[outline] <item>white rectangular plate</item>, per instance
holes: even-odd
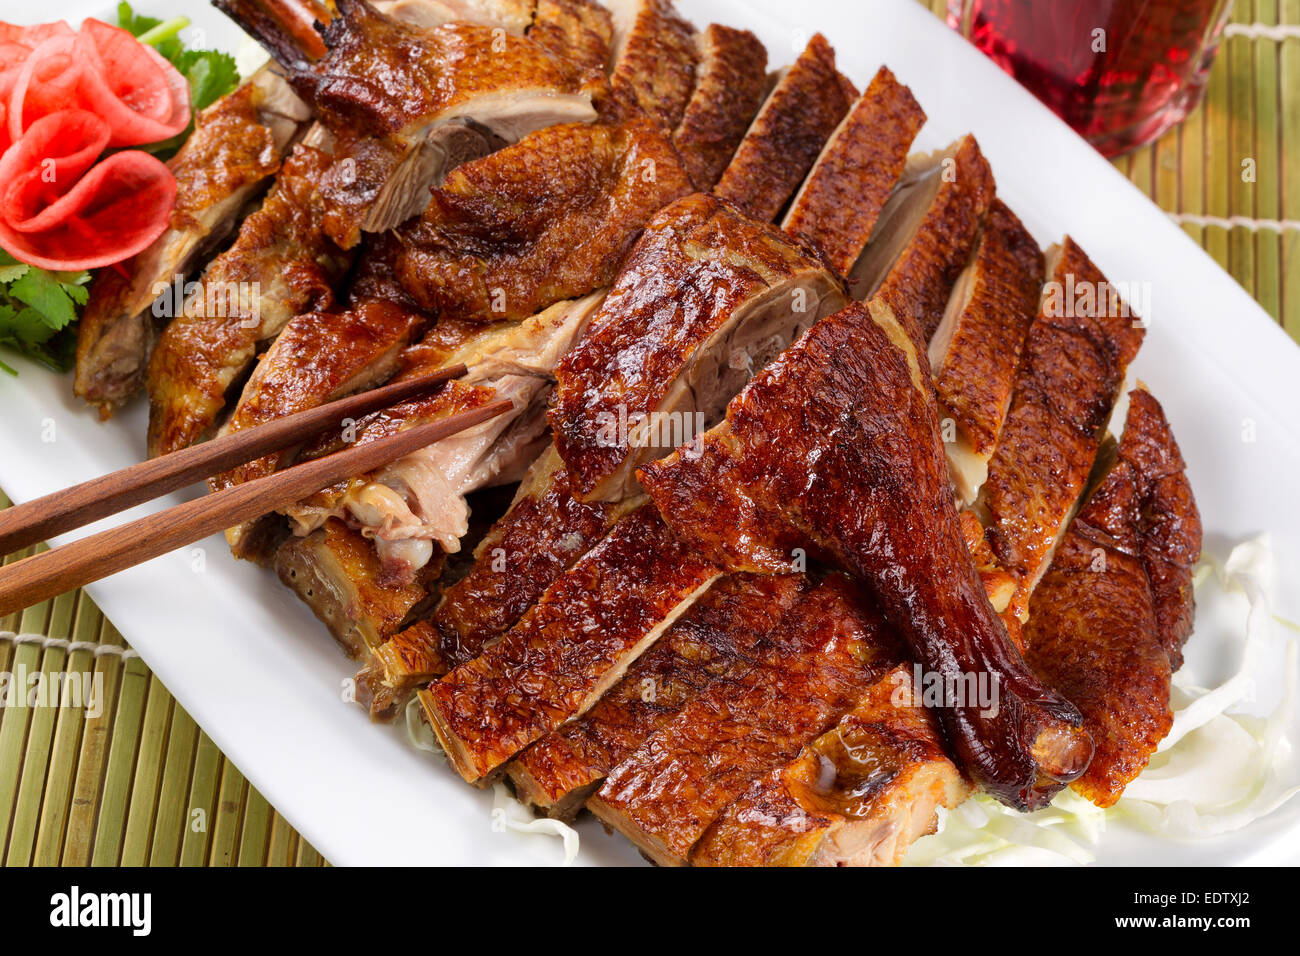
[[[884,62],[912,89],[930,117],[918,146],[934,149],[974,130],[997,175],[1000,193],[1045,246],[1070,232],[1111,279],[1151,283],[1151,329],[1134,371],[1164,403],[1182,446],[1205,524],[1207,551],[1222,558],[1233,543],[1267,530],[1272,536],[1280,584],[1296,581],[1300,565],[1300,515],[1292,488],[1300,469],[1300,436],[1293,417],[1300,394],[1300,351],[1242,289],[1119,173],[1014,82],[912,0],[755,0],[680,0],[680,8],[700,26],[712,21],[753,29],[768,45],[773,66],[791,62],[813,31],[822,30],[837,48],[842,69],[860,85]],[[220,537],[216,537],[91,586],[91,595],[199,724],[275,807],[334,864],[464,864],[555,863],[562,854],[554,839],[496,831],[491,827],[491,796],[466,786],[438,759],[409,747],[399,729],[371,726],[360,708],[343,700],[343,687],[356,668],[343,659],[321,624],[270,572],[230,558]],[[71,381],[5,355],[21,372],[19,379],[0,374],[0,486],[18,502],[135,462],[144,455],[145,411],[139,402],[105,426],[71,395]],[[1284,862],[1299,859],[1300,802],[1295,802],[1231,837],[1196,843],[1167,842],[1112,826],[1099,848],[1100,863]],[[1199,682],[1217,679],[1231,663],[1235,651],[1213,608],[1203,608],[1187,665]],[[205,44],[236,52],[243,41],[237,28],[202,0],[140,1],[140,13],[190,15]],[[629,844],[588,821],[582,824],[582,863],[629,863],[639,860]],[[73,24],[87,14],[114,21],[103,0],[88,0],[63,14]],[[1279,673],[1259,674],[1258,708],[1265,711],[1277,698]],[[1300,621],[1300,593],[1279,586],[1275,611]]]

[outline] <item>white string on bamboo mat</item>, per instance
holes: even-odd
[[[1170,218],[1177,223],[1204,227],[1211,226],[1227,229],[1238,228],[1245,228],[1253,232],[1266,231],[1281,233],[1287,231],[1300,231],[1300,220],[1281,220],[1241,216],[1223,217],[1202,215],[1190,213],[1169,213]]]
[[[116,656],[123,660],[139,658],[138,652],[131,648],[117,645],[85,641],[75,641],[32,633],[19,634],[11,631],[0,631],[0,641],[7,641],[16,645],[38,645],[44,649],[62,649],[70,653],[81,651],[91,651],[96,658],[107,655]]]
[[[1224,35],[1228,37],[1238,36],[1256,39],[1266,39],[1280,42],[1290,39],[1300,39],[1300,25],[1293,24],[1273,25],[1261,23],[1243,24],[1230,23],[1225,27]]]

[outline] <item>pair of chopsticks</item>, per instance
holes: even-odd
[[[368,444],[357,445],[223,490],[21,560],[0,569],[0,617],[20,610],[288,505],[326,487],[383,466],[428,445],[500,415],[513,407],[510,400],[501,400],[408,429]],[[0,556],[116,513],[269,454],[299,445],[304,439],[362,416],[423,394],[467,371],[463,365],[365,392],[150,460],[0,512]]]

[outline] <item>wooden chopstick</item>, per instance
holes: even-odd
[[[290,504],[314,492],[348,478],[374,470],[430,444],[502,414],[514,406],[504,398],[477,409],[452,415],[440,421],[416,426],[371,443],[355,446],[243,484],[236,485],[129,523],[87,537],[0,568],[0,617],[79,587]]]
[[[427,375],[364,392],[227,435],[101,476],[0,512],[0,556],[101,519],[286,447],[350,419],[414,398],[447,381],[465,374],[465,365],[455,365]]]

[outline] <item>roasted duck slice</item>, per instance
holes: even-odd
[[[259,346],[274,339],[293,316],[306,311],[332,309],[334,288],[349,267],[351,257],[337,248],[324,234],[320,180],[332,161],[326,153],[300,144],[286,161],[263,205],[245,220],[233,245],[206,268],[197,289],[184,300],[183,308],[164,331],[150,361],[147,381],[150,400],[149,452],[152,457],[180,449],[205,438],[214,427],[231,388],[253,364]]]
[[[698,56],[694,90],[673,135],[673,141],[696,188],[706,192],[715,185],[762,104],[767,88],[767,51],[763,44],[749,31],[712,24],[696,37]]]
[[[714,193],[757,220],[774,221],[806,177],[826,143],[859,95],[854,85],[836,69],[834,50],[821,34],[816,34],[794,64],[779,73],[773,90],[749,128],[714,189]]]
[[[907,87],[899,83],[889,69],[883,66],[860,98],[831,135],[785,217],[781,227],[818,248],[837,272],[847,276],[866,246],[879,215],[904,170],[911,144],[927,118]]]
[[[557,368],[558,384],[550,415],[557,448],[567,464],[575,493],[583,500],[620,500],[635,492],[634,468],[684,443],[720,418],[723,408],[753,372],[815,322],[845,303],[840,280],[775,227],[752,221],[712,196],[696,193],[660,211],[634,247],[587,335]]]
[[[968,797],[970,786],[946,755],[934,717],[918,702],[910,666],[899,666],[874,683],[851,711],[832,729],[804,747],[792,761],[761,776],[717,817],[692,850],[689,861],[696,866],[889,866],[899,864],[913,841],[935,829],[937,808],[954,808]]]
[[[844,576],[834,575],[801,598],[755,651],[753,663],[710,685],[690,700],[678,715],[651,736],[614,769],[587,805],[601,821],[623,833],[653,861],[662,865],[684,865],[692,849],[719,813],[760,775],[793,759],[805,745],[831,728],[869,685],[902,660],[903,650],[879,612],[858,597],[856,587]]]
[[[988,465],[1010,406],[1013,385],[1025,338],[1037,312],[1044,267],[1043,253],[1012,211],[997,199],[990,208],[986,226],[974,258],[955,284],[943,319],[929,345],[929,356],[942,419],[952,423],[952,435],[944,435],[950,471],[961,505],[970,506],[987,475]]]
[[[537,0],[375,0],[373,6],[380,12],[394,19],[419,27],[432,28],[455,22],[471,23],[505,30],[514,35],[523,35],[533,20]]]
[[[157,241],[119,268],[99,270],[78,327],[75,394],[99,408],[103,419],[142,386],[158,319],[176,314],[185,277],[194,270],[200,260],[236,228],[242,215],[275,173],[289,142],[311,113],[283,80],[268,70],[262,70],[250,81],[205,109],[195,117],[195,129],[168,164],[177,182],[177,197],[170,227]]]
[[[670,0],[606,0],[612,14],[613,36],[611,86],[615,97],[638,107],[666,132],[673,131],[681,120],[695,85],[697,52],[694,27],[679,16]]]
[[[523,36],[480,24],[454,22],[433,28],[413,27],[380,14],[364,0],[337,0],[338,15],[323,28],[325,55],[313,61],[305,50],[286,55],[285,48],[296,42],[272,25],[242,16],[245,4],[236,0],[225,8],[279,59],[295,88],[337,138],[336,161],[324,183],[328,232],[343,249],[356,245],[362,232],[386,231],[423,210],[431,186],[438,184],[453,163],[494,148],[493,137],[508,143],[547,125],[595,119],[591,98],[603,82]]]
[[[598,545],[561,576],[503,638],[420,693],[428,719],[456,770],[470,783],[486,783],[518,751],[587,711],[624,672],[716,578],[719,572],[675,539],[651,506],[644,506],[621,520]]]
[[[1147,391],[1134,390],[1118,454],[1064,537],[1048,571],[1034,593],[1025,632],[1027,659],[1042,678],[1078,706],[1097,747],[1086,773],[1072,784],[1075,790],[1101,807],[1112,806],[1144,767],[1172,725],[1170,674],[1181,662],[1181,644],[1195,612],[1190,570],[1200,554],[1200,521],[1177,446],[1159,404]],[[1170,620],[1180,622],[1175,635],[1165,627]],[[1175,575],[1180,583],[1165,590],[1164,586]]]
[[[609,11],[594,0],[537,0],[535,16],[526,36],[553,53],[566,58],[583,69],[604,73],[609,67],[613,33],[612,18]]]
[[[1068,238],[1048,256],[1049,279],[1027,338],[1013,387],[1012,403],[976,504],[990,544],[1002,567],[1019,580],[1014,610],[1023,622],[1027,616],[1029,596],[1051,561],[1053,549],[1066,528],[1092,468],[1128,368],[1143,341],[1144,328],[1079,246]]]
[[[610,771],[624,760],[649,736],[673,719],[691,700],[715,680],[735,673],[738,667],[752,666],[755,648],[807,588],[803,575],[741,575],[724,577],[699,599],[590,711],[533,744],[507,767],[518,797],[551,817],[571,819]]]
[[[803,556],[787,549],[817,544],[869,587],[921,666],[952,687],[984,678],[999,697],[996,709],[962,694],[938,711],[946,736],[965,770],[978,784],[1012,807],[1038,808],[1085,769],[1092,749],[1077,711],[1030,672],[991,606],[965,541],[954,505],[927,358],[882,301],[856,304],[817,324],[752,381],[729,406],[726,420],[694,446],[640,470],[641,479],[675,533],[730,570],[787,570]],[[784,524],[786,531],[774,541],[769,529]]]
[[[953,287],[970,260],[995,191],[993,175],[973,136],[968,136],[940,153],[912,157],[899,185],[881,213],[865,251],[851,271],[850,289],[854,297],[864,301],[877,297],[889,305],[903,325],[918,336],[923,349],[941,323]]]
[[[542,130],[499,152],[456,169],[436,191],[422,217],[400,230],[403,249],[398,260],[398,278],[421,306],[447,317],[485,322],[525,318],[559,300],[581,297],[610,284],[623,258],[651,216],[662,207],[691,191],[690,182],[667,136],[643,118],[615,125],[568,124]]]

